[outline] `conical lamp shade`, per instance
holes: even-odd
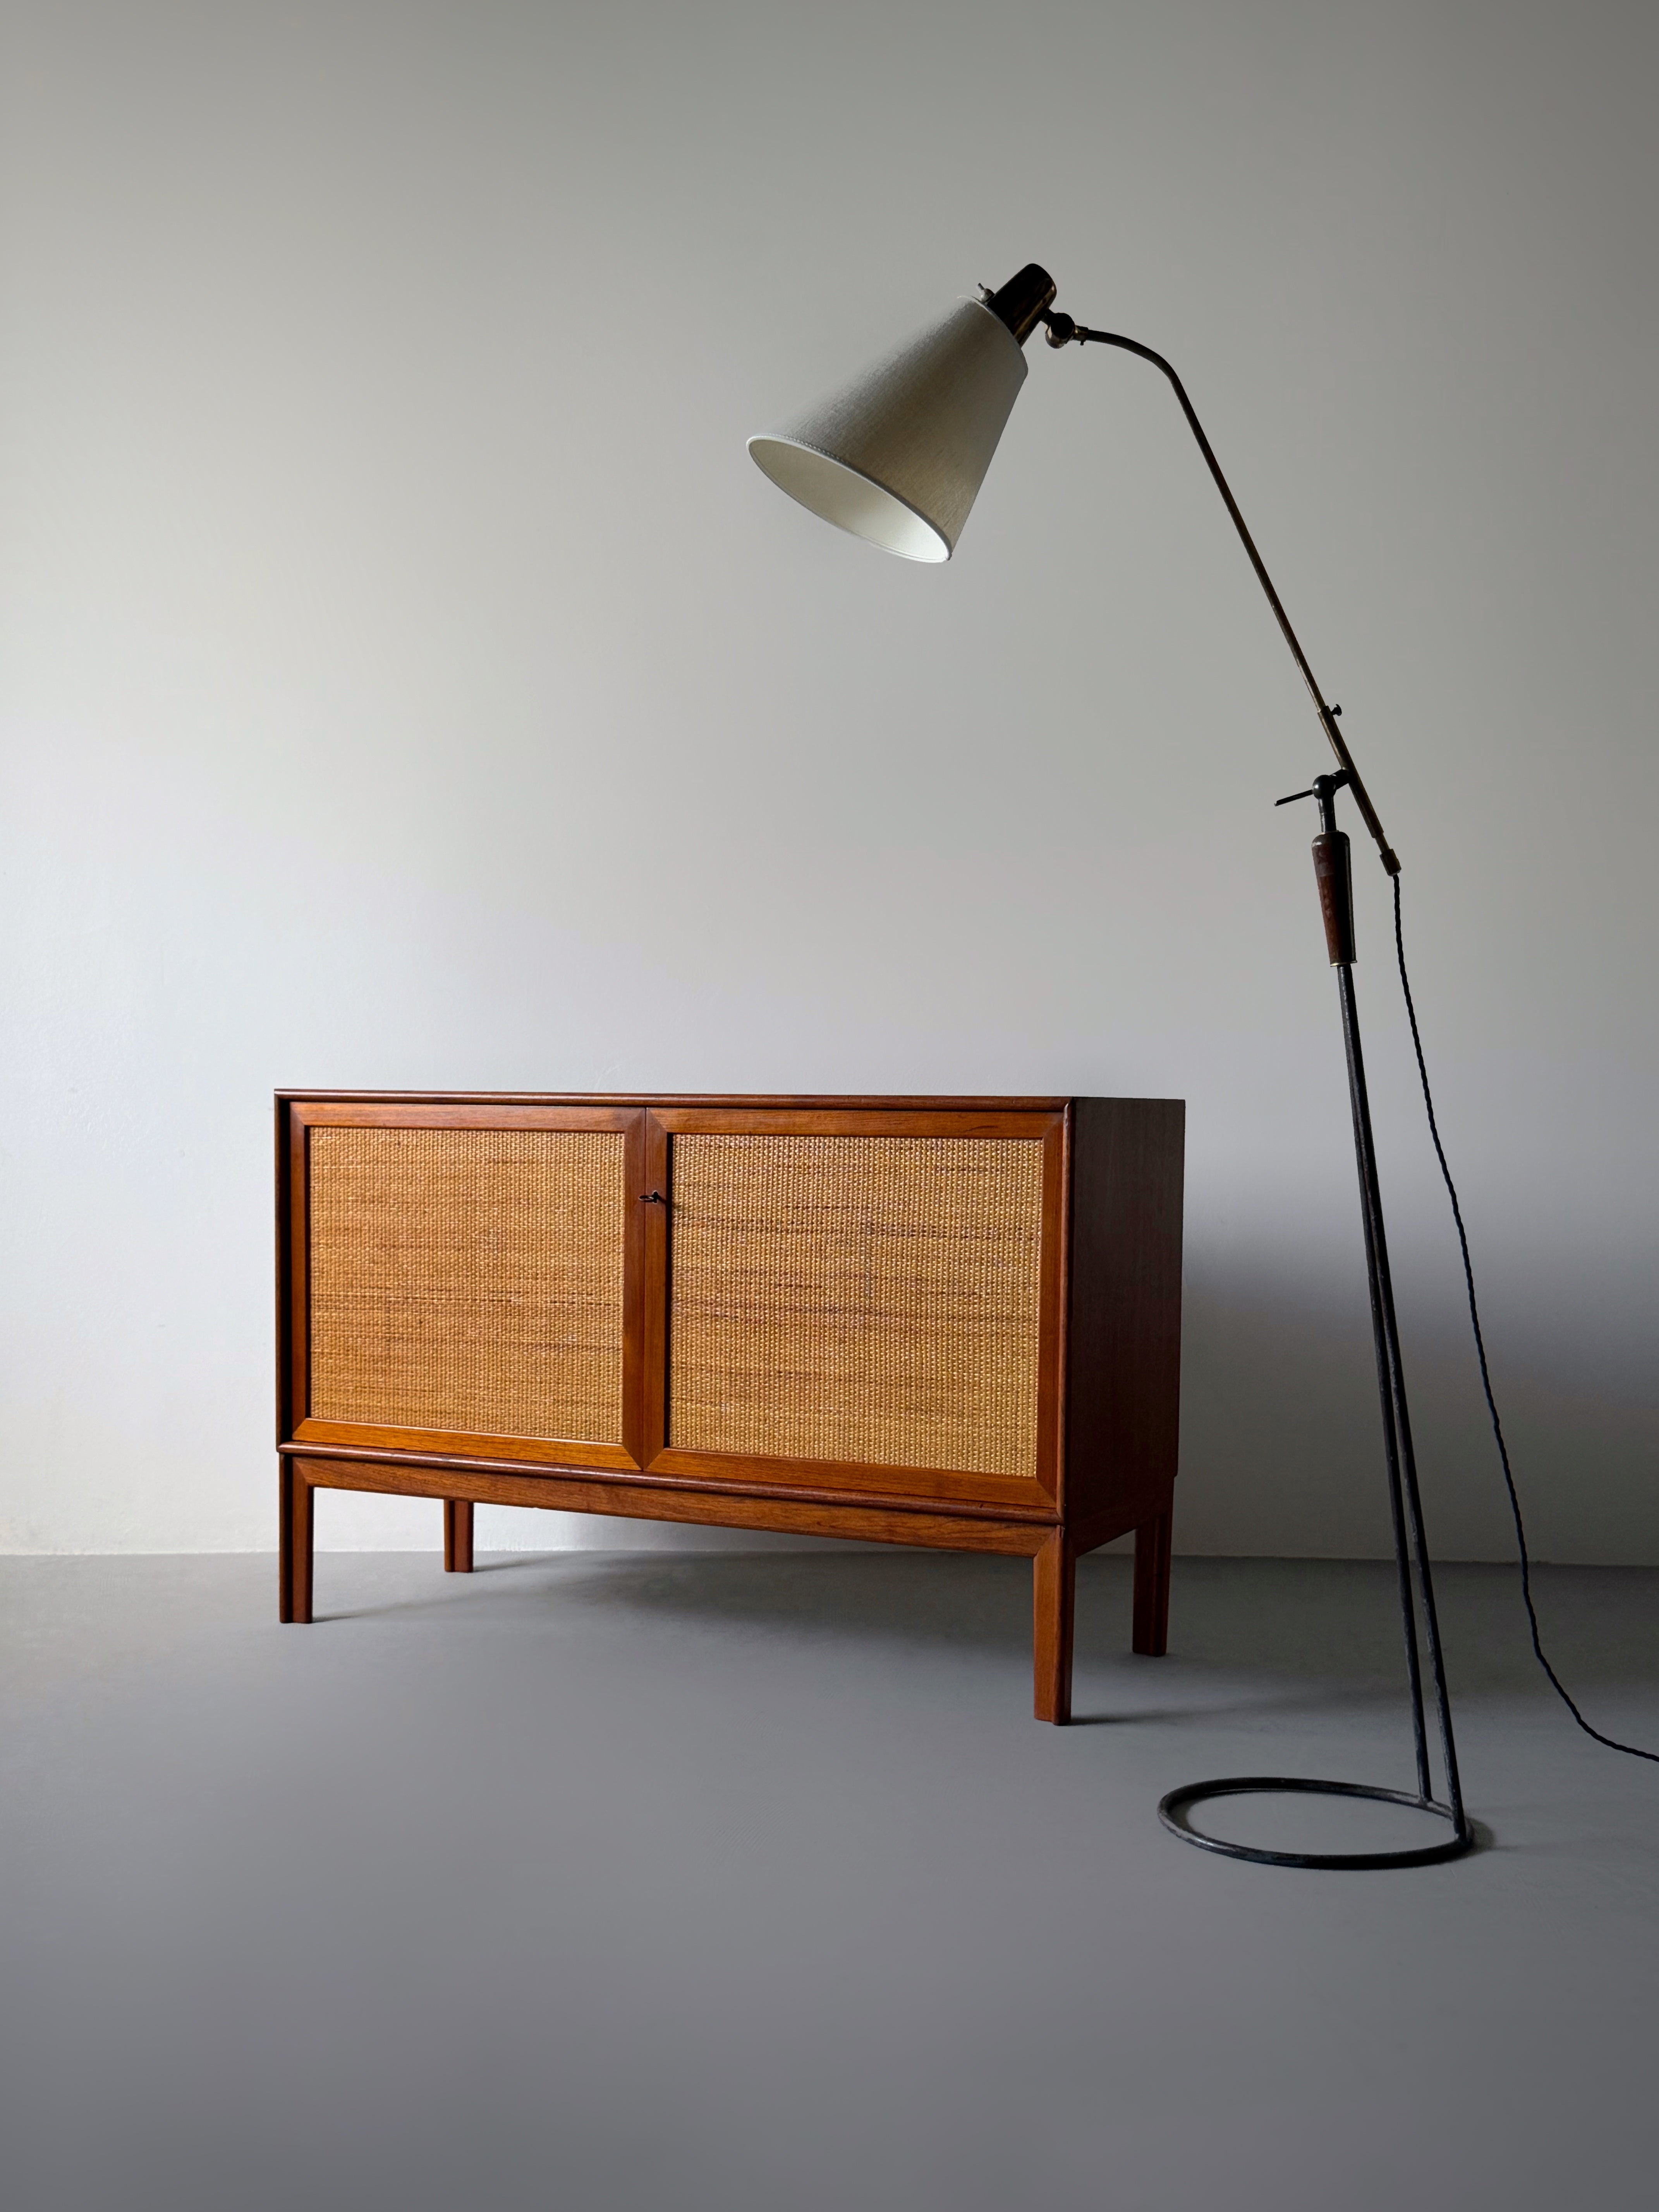
[[[793,422],[749,441],[750,453],[769,478],[798,501],[838,527],[910,560],[942,563],[953,551],[1028,369],[1022,348],[1006,323],[978,301],[963,301],[949,315],[877,363],[861,376]]]

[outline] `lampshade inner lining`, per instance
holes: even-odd
[[[750,440],[749,449],[757,464],[773,482],[799,502],[832,525],[904,558],[935,564],[949,559],[951,547],[940,534],[910,507],[866,477],[842,464],[783,438],[764,434]]]

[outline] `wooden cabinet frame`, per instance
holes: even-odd
[[[1178,1102],[1031,1098],[918,1098],[283,1092],[276,1094],[278,1444],[282,1467],[282,1618],[311,1619],[311,1492],[328,1486],[426,1495],[445,1501],[446,1565],[471,1567],[472,1505],[487,1502],[1028,1555],[1035,1561],[1036,1713],[1053,1722],[1069,1717],[1073,1575],[1077,1555],[1133,1529],[1137,1535],[1134,1649],[1164,1650],[1178,1412],[1182,1109]],[[676,1136],[713,1133],[1030,1139],[1043,1146],[1035,1477],[678,1449],[667,1441],[673,1147]],[[592,1129],[622,1133],[629,1206],[623,1249],[622,1443],[617,1444],[362,1425],[311,1415],[309,1133],[328,1127]]]

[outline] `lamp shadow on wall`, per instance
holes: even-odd
[[[1187,1285],[1184,1315],[1182,1472],[1176,1492],[1176,1553],[1360,1559],[1385,1558],[1392,1551],[1369,1322],[1358,1283],[1335,1284],[1325,1296],[1301,1286],[1217,1279]],[[1598,1377],[1559,1337],[1533,1362],[1517,1329],[1488,1324],[1493,1376],[1535,1561],[1659,1564],[1659,1413],[1638,1378],[1609,1370]],[[1514,1530],[1461,1300],[1404,1279],[1400,1286],[1403,1337],[1429,1543],[1435,1561],[1514,1564]]]

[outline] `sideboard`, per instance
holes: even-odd
[[[281,1619],[312,1620],[313,1493],[320,1487],[410,1493],[444,1502],[446,1565],[471,1568],[473,1505],[480,1501],[1031,1557],[1036,1717],[1069,1719],[1075,1559],[1134,1532],[1133,1650],[1164,1650],[1178,1422],[1184,1106],[1164,1099],[414,1094],[283,1091],[276,1097]]]

